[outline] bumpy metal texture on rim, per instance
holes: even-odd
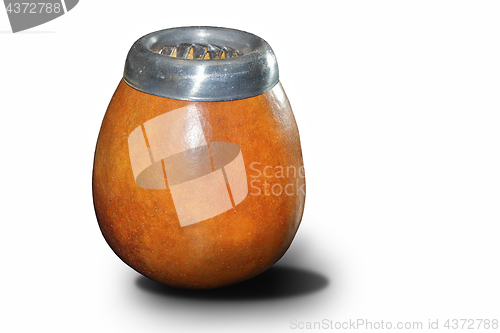
[[[181,100],[204,101],[224,101],[242,99],[258,95],[270,90],[279,80],[278,65],[274,54],[269,44],[259,37],[249,33],[232,29],[213,27],[183,27],[158,31],[144,36],[135,42],[127,56],[124,73],[124,80],[132,87],[138,90],[149,94]],[[176,45],[181,43],[222,45],[241,51],[242,55],[234,58],[204,60],[200,59],[186,59],[167,56],[157,53],[160,49],[168,45]]]

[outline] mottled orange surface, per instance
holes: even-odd
[[[281,258],[290,245],[300,223],[305,199],[303,173],[299,172],[303,164],[299,135],[291,108],[280,84],[262,95],[241,100],[222,102],[198,102],[182,101],[145,94],[132,88],[122,80],[111,101],[103,121],[96,147],[93,175],[93,190],[95,210],[101,231],[113,251],[132,268],[155,281],[180,288],[213,288],[233,284],[250,278],[266,270]],[[141,188],[135,184],[128,148],[128,138],[131,131],[150,119],[187,105],[193,105],[197,108],[207,142],[231,142],[240,146],[243,157],[250,191],[246,198],[232,209],[210,219],[184,227],[180,226],[169,189],[158,190]]]

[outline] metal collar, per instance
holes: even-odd
[[[279,81],[279,72],[276,58],[269,44],[259,37],[249,33],[237,30],[217,27],[183,27],[157,31],[144,36],[135,42],[127,56],[124,73],[124,79],[131,87],[146,93],[174,99],[197,101],[224,101],[242,99],[258,95],[270,90]],[[190,59],[177,55],[177,57],[164,54],[165,47],[170,47],[183,44],[183,51],[188,46],[200,50],[201,47],[213,49],[238,50],[232,57],[230,53],[212,58],[207,55],[204,59],[199,58]]]

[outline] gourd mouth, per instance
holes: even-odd
[[[223,59],[237,57],[244,54],[241,51],[227,46],[220,46],[209,44],[191,44],[184,43],[176,45],[170,45],[159,48],[153,51],[159,54],[177,58],[189,59],[208,60]]]
[[[124,77],[125,82],[132,87],[142,92],[158,96],[182,100],[201,101],[227,101],[248,98],[267,92],[279,82],[279,74],[277,60],[269,44],[261,38],[248,32],[232,29],[216,27],[181,27],[157,31],[144,36],[135,42],[130,50],[125,64]]]

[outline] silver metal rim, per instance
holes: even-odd
[[[157,31],[144,36],[135,42],[129,52],[126,60],[124,72],[124,79],[127,84],[136,89],[145,93],[175,99],[197,101],[227,101],[247,98],[261,94],[269,90],[280,81],[277,60],[269,44],[259,37],[249,33],[233,29],[214,27],[183,27]],[[222,45],[240,50],[244,55],[231,58],[205,60],[176,58],[160,54],[153,51],[167,45],[174,45],[182,43],[192,43]]]

